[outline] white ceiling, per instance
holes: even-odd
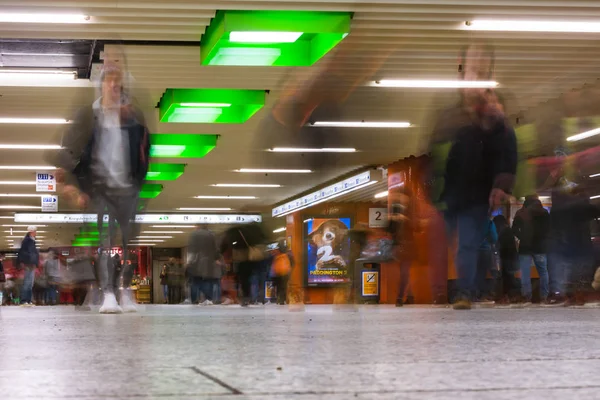
[[[229,207],[244,211],[270,211],[270,206],[355,169],[369,165],[384,165],[409,155],[420,153],[433,111],[452,100],[454,93],[419,89],[379,89],[365,86],[368,80],[387,78],[456,78],[458,51],[472,39],[489,38],[496,46],[496,78],[508,94],[511,113],[527,115],[529,110],[568,91],[596,81],[600,50],[597,44],[598,34],[581,34],[470,32],[457,29],[463,22],[475,18],[600,20],[600,1],[478,0],[414,0],[327,1],[245,0],[213,1],[181,0],[110,1],[106,0],[64,1],[0,1],[0,12],[70,12],[91,15],[90,24],[78,25],[4,23],[0,25],[0,39],[74,39],[148,41],[125,46],[128,67],[143,95],[138,99],[157,133],[221,134],[217,149],[201,160],[184,160],[189,164],[183,178],[166,184],[163,193],[149,204],[149,211],[172,211],[178,207]],[[335,60],[338,70],[349,76],[362,76],[361,83],[336,111],[325,110],[323,117],[341,119],[409,121],[417,126],[409,129],[304,129],[295,135],[310,143],[324,142],[330,147],[356,147],[360,152],[313,160],[293,154],[280,155],[264,152],[267,147],[283,144],[283,134],[272,131],[265,121],[271,106],[275,103],[286,83],[301,85],[303,78],[315,75],[327,60],[311,68],[238,67],[200,66],[199,39],[218,9],[355,11],[351,33],[341,46]],[[202,124],[158,124],[156,105],[166,88],[231,88],[269,90],[267,106],[243,125]],[[70,87],[0,86],[0,116],[48,117],[69,118],[80,105],[93,98],[95,89],[85,82],[79,81]],[[64,126],[0,125],[0,143],[55,143]],[[42,164],[40,151],[0,151],[0,165]],[[238,174],[236,168],[302,168],[315,167],[311,175],[284,175]],[[216,183],[278,183],[284,187],[275,189],[225,189],[210,187]],[[255,201],[195,200],[194,195],[254,195],[260,197]],[[32,180],[33,172],[0,171],[0,180]],[[0,205],[22,204],[39,205],[39,199],[0,199]],[[32,193],[34,187],[2,187],[1,193]],[[58,233],[58,242],[72,239],[69,227]],[[366,65],[374,70],[370,77],[362,74]],[[182,235],[167,245],[183,245]],[[61,211],[70,210],[63,201]]]

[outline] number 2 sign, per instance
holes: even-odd
[[[382,228],[387,227],[388,223],[388,212],[387,208],[369,208],[369,228]]]

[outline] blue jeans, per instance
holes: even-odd
[[[53,284],[50,284],[46,290],[46,305],[56,305],[58,302],[58,286]]]
[[[167,302],[168,302],[168,285],[164,284],[166,285],[161,285],[163,290],[164,301]]]
[[[21,299],[20,297],[21,304],[28,303],[32,303],[33,290],[35,274],[35,269],[29,266],[25,266],[24,275],[23,285],[21,293]]]
[[[265,292],[265,284],[267,280],[268,274],[268,268],[264,265],[262,265],[254,271],[252,278],[252,282],[254,289],[252,295],[252,302],[266,303]]]
[[[549,279],[547,258],[545,254],[534,254],[532,255],[519,255],[519,259],[521,275],[521,291],[522,295],[525,299],[530,301],[532,296],[531,273],[531,265],[532,259],[540,278],[540,297],[543,302],[547,298],[549,293]]]
[[[449,238],[456,234],[458,238],[458,247],[455,263],[458,277],[457,281],[458,285],[458,292],[456,300],[473,300],[473,294],[478,290],[476,279],[478,264],[479,249],[484,240],[486,235],[487,227],[485,222],[488,217],[489,205],[479,205],[472,208],[451,213],[447,212],[445,216],[447,229]],[[445,249],[440,249],[440,251],[445,251]]]
[[[200,293],[203,293],[206,299],[211,301],[218,300],[216,291],[216,287],[218,283],[219,279],[203,279],[199,277],[192,278],[191,291],[191,299],[193,304],[197,303],[200,299]]]

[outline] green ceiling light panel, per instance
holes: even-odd
[[[284,11],[219,11],[201,38],[201,65],[253,66],[311,66],[341,42],[350,32],[352,13],[348,12]]]
[[[216,89],[167,89],[159,102],[160,122],[165,123],[223,123],[240,124],[245,122],[264,106],[266,93],[264,90]]]
[[[164,164],[150,163],[148,172],[146,176],[146,181],[174,181],[178,179],[184,172],[185,168],[185,164]]]
[[[218,135],[179,134],[151,134],[150,139],[151,143],[150,156],[156,158],[202,158],[212,151],[216,147]]]
[[[159,184],[144,184],[140,192],[140,198],[143,199],[153,199],[157,197],[161,193],[163,189],[163,185]]]

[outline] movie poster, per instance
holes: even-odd
[[[307,232],[307,238],[306,242],[307,250],[307,285],[312,286],[323,284],[334,284],[350,282],[351,277],[348,274],[348,269],[350,250],[350,241],[348,233],[351,226],[351,218],[323,218],[321,219],[313,219],[306,222]]]

